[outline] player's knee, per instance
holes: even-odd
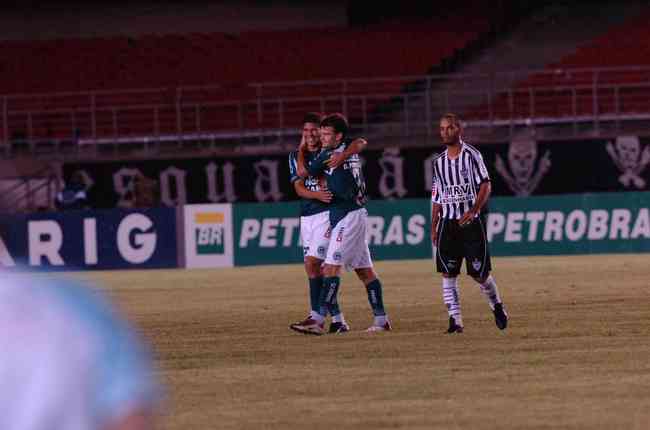
[[[322,261],[313,257],[307,257],[305,260],[305,268],[307,275],[311,278],[321,276],[321,269]]]
[[[457,277],[457,275],[455,274],[442,273],[442,277],[444,278],[453,279]]]
[[[323,266],[322,273],[323,271],[323,276],[328,277],[332,277],[339,276],[340,272],[340,266],[326,264]]]
[[[366,285],[376,279],[376,275],[373,269],[371,268],[361,268],[359,269],[355,269],[355,271],[359,279]]]
[[[486,282],[489,275],[486,275],[486,276],[482,278],[480,277],[473,277],[474,280],[479,284],[484,284]]]

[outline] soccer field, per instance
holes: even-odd
[[[386,307],[395,328],[391,333],[367,334],[362,331],[372,322],[365,289],[351,273],[344,276],[339,302],[354,332],[320,337],[301,335],[287,329],[290,323],[303,318],[307,309],[307,286],[301,265],[273,266],[213,270],[133,271],[84,273],[76,276],[100,282],[152,342],[168,393],[168,403],[159,425],[165,429],[375,429],[392,428],[423,429],[650,429],[650,254],[556,257],[494,258],[494,273],[511,318],[509,328],[502,333],[494,325],[492,314],[474,282],[466,276],[460,277],[465,333],[446,335],[447,317],[440,291],[440,281],[428,260],[379,262],[376,268],[383,282]]]

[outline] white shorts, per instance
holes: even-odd
[[[367,216],[367,211],[364,207],[347,214],[332,230],[330,242],[325,261],[326,264],[344,266],[346,270],[362,268],[369,268],[373,267],[366,236]]]
[[[330,239],[330,224],[328,211],[324,211],[314,215],[308,216],[304,216],[300,218],[300,231],[303,248],[304,257],[311,256],[323,260],[325,259]]]

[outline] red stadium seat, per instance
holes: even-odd
[[[475,11],[476,16],[463,16],[418,22],[378,24],[359,29],[343,28],[248,32],[236,35],[222,33],[174,35],[122,36],[75,40],[31,41],[0,41],[3,57],[0,72],[0,93],[6,94],[10,130],[23,132],[35,138],[57,136],[106,137],[143,134],[251,129],[277,127],[281,116],[285,127],[295,127],[306,110],[347,110],[349,115],[361,115],[401,94],[409,79],[373,79],[388,76],[421,76],[490,29],[489,21]],[[177,122],[176,102],[180,102],[182,116]],[[348,104],[341,101],[341,94],[353,96]],[[458,33],[457,28],[472,29]]]
[[[547,67],[545,72],[532,75],[512,88],[514,109],[510,109],[509,95],[505,92],[494,98],[490,106],[485,105],[477,107],[464,115],[469,119],[487,119],[491,111],[493,119],[524,119],[532,116],[557,118],[599,114],[631,113],[648,113],[650,109],[648,98],[650,88],[638,87],[650,84],[650,68],[643,69],[637,66],[650,66],[650,8],[636,17],[610,29],[607,33],[581,46],[572,54]],[[598,88],[596,95],[597,105],[594,109],[594,83]],[[618,70],[608,70],[607,67],[618,67]],[[531,89],[534,99],[531,109]],[[631,91],[630,85],[638,85]],[[595,74],[594,69],[602,69]]]

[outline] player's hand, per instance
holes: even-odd
[[[322,202],[326,203],[330,203],[333,197],[333,194],[328,190],[326,189],[318,191],[315,191],[316,197],[316,199]]]
[[[328,187],[326,178],[323,176],[319,176],[318,178],[319,188],[322,190],[328,190]]]
[[[299,151],[306,151],[307,149],[307,144],[304,135],[303,135],[301,139],[301,141],[298,148]]]
[[[476,211],[470,210],[464,214],[459,221],[459,226],[464,227],[470,224],[474,221],[476,215]]]
[[[345,160],[345,155],[341,152],[334,152],[326,162],[327,166],[332,169],[334,169],[342,165]]]

